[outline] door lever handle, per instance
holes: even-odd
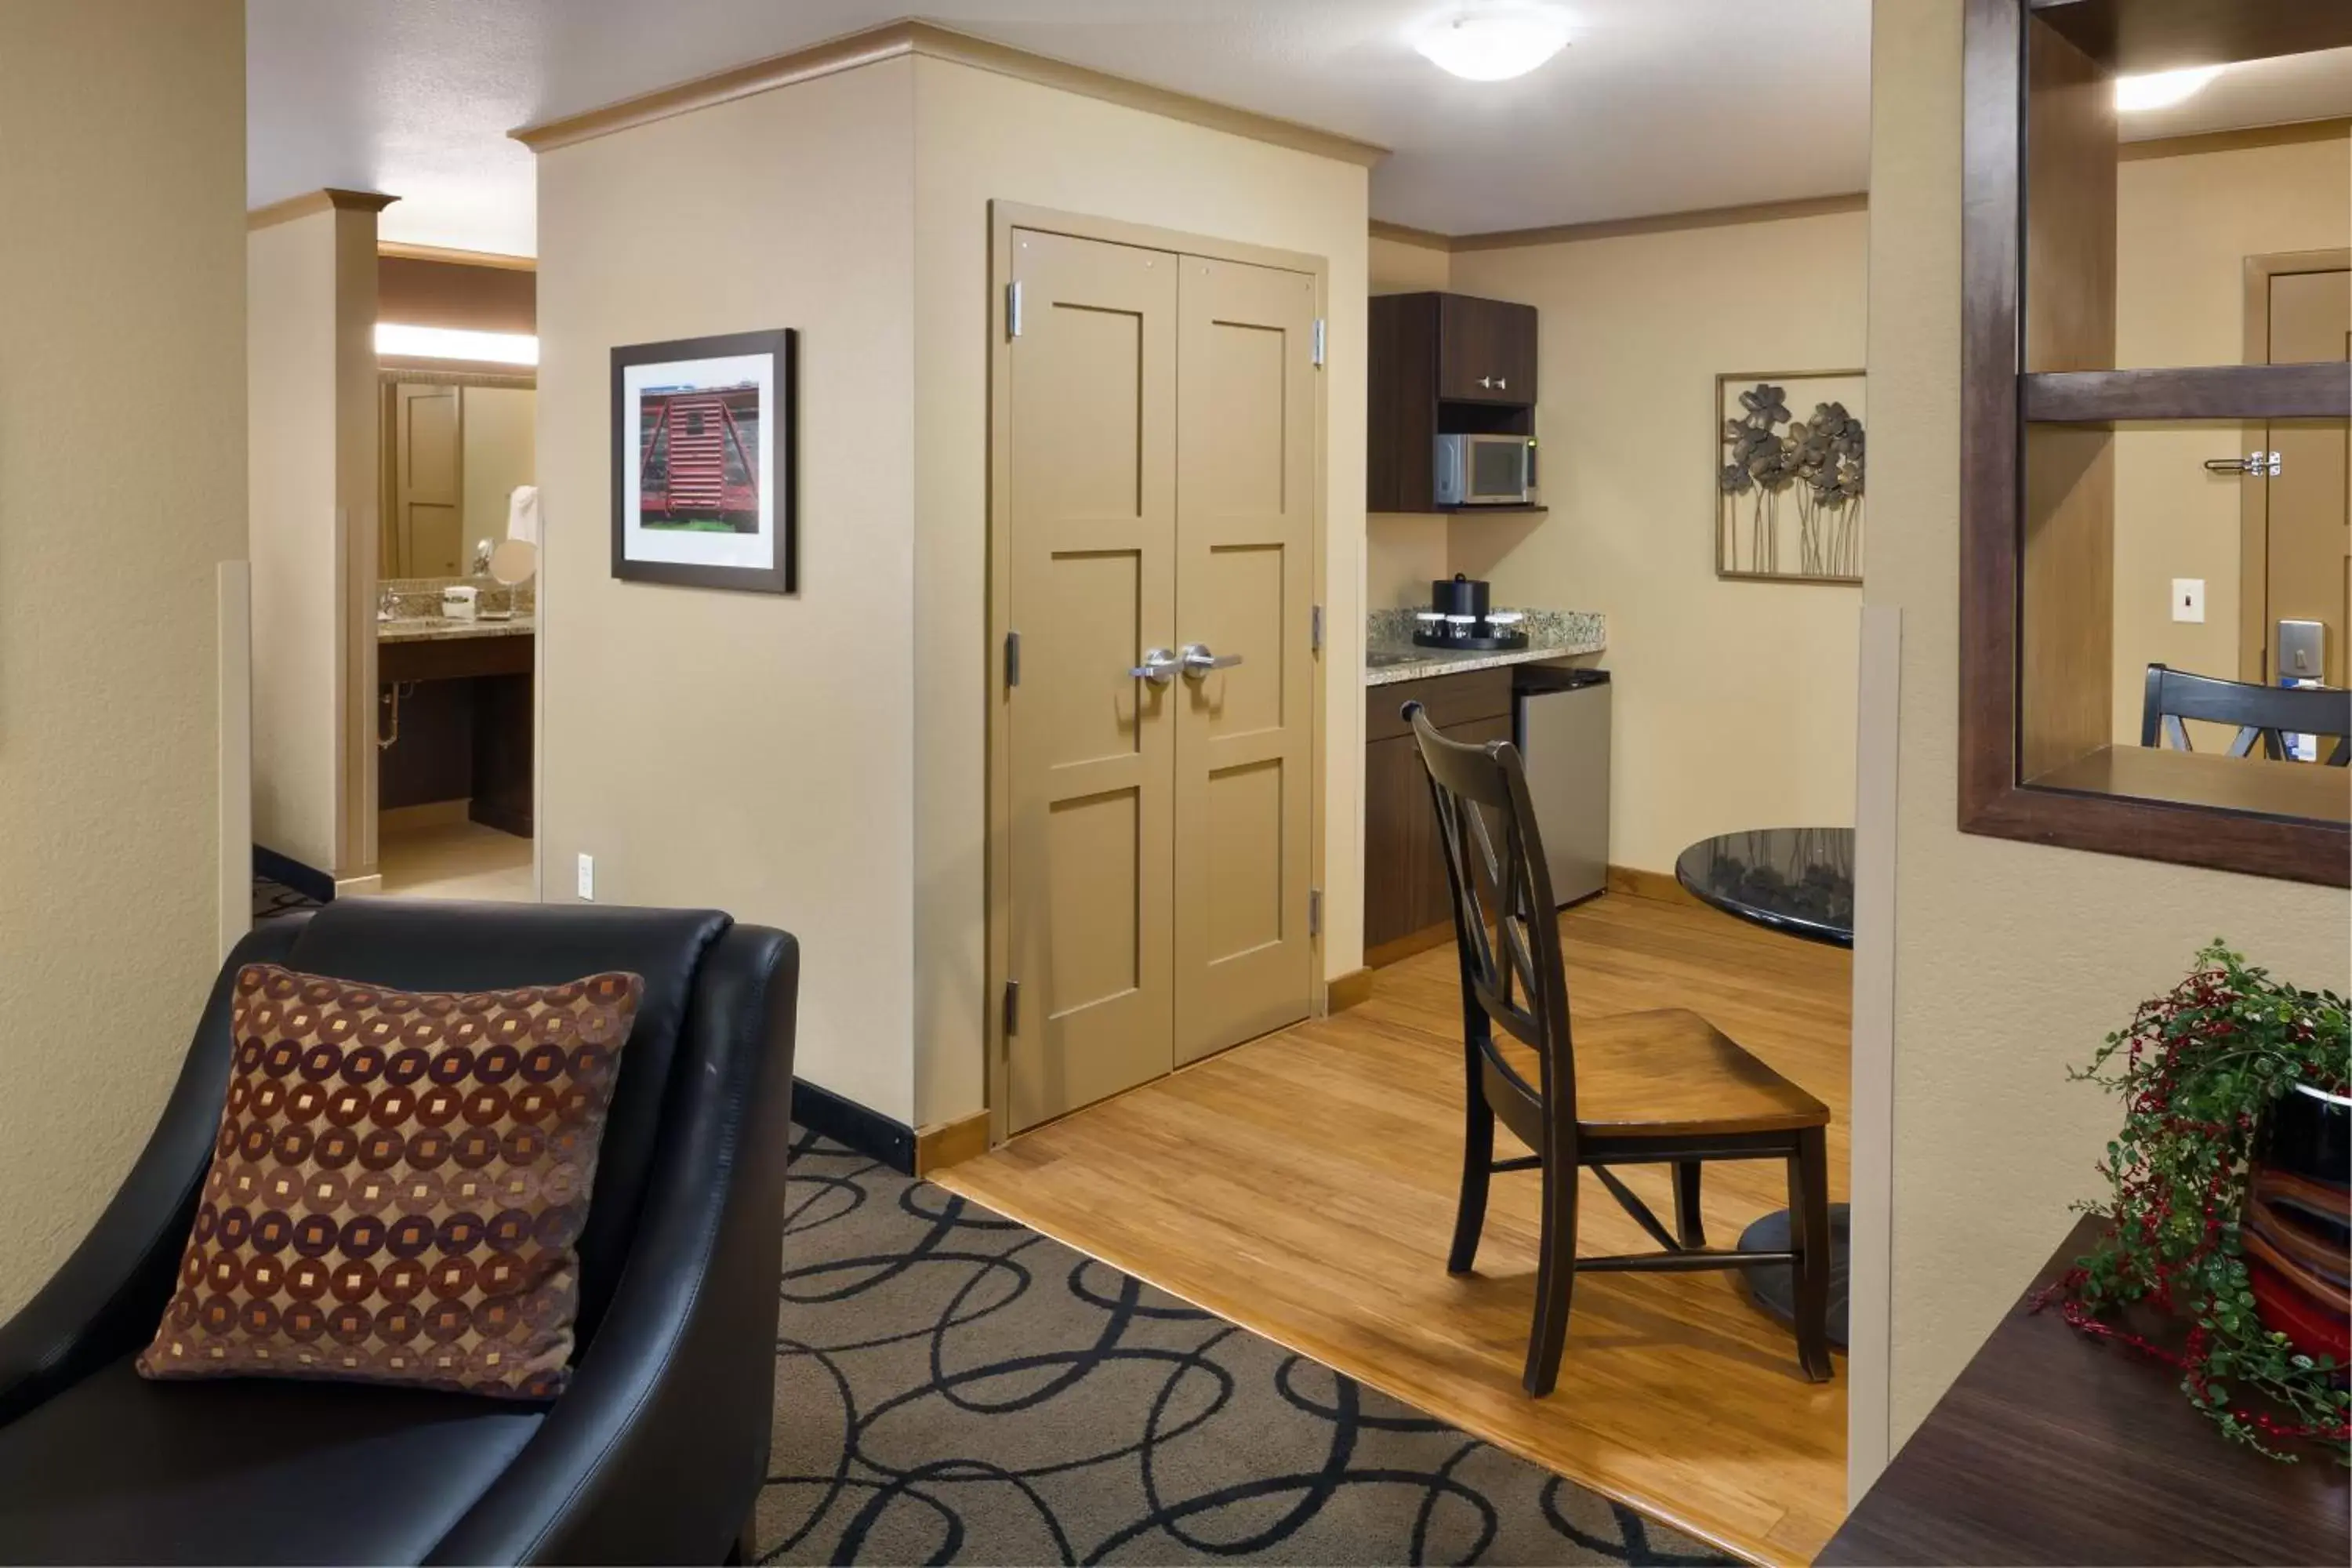
[[[1180,656],[1183,672],[1188,679],[1200,679],[1212,670],[1233,668],[1244,662],[1242,655],[1215,656],[1206,644],[1192,643],[1184,646]]]
[[[1163,647],[1145,650],[1142,663],[1126,672],[1130,679],[1139,679],[1159,686],[1166,686],[1171,683],[1181,661]]]

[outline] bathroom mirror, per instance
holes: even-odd
[[[516,488],[535,483],[535,375],[404,368],[381,370],[380,578],[460,577],[469,573],[476,541],[508,539],[509,498]]]

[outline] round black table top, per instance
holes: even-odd
[[[1738,918],[1798,937],[1850,948],[1853,940],[1853,868],[1855,837],[1852,828],[1802,827],[1741,831],[1702,840],[1687,847],[1676,859],[1677,882],[1704,902]]]

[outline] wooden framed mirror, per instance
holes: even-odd
[[[2236,232],[2198,205],[2192,182],[2162,188],[2118,108],[2117,79],[2211,65],[2229,74],[2352,68],[2352,53],[2292,68],[2276,62],[2352,48],[2352,8],[2275,0],[1969,0],[1966,62],[1959,825],[1964,831],[2324,884],[2352,885],[2352,767],[2329,765],[2343,695],[2344,605],[2352,595],[2345,450],[2352,417],[2352,335],[2331,355],[2323,314],[2352,310],[2352,270],[2330,270],[2328,257],[2270,246],[2230,257],[2220,301],[2179,268],[2188,248],[2237,243]],[[2179,158],[2307,144],[2340,163],[2352,132],[2345,120],[2269,126],[2252,108],[2236,124],[2160,152]],[[2276,353],[2241,319],[2257,265],[2302,279],[2291,304],[2307,342]],[[2184,658],[2235,705],[2210,710],[2242,721],[2212,728],[2144,710]],[[2279,624],[2334,615],[2301,679],[2334,688],[2284,689]],[[2289,575],[2318,608],[2273,616],[2284,601],[2257,544],[2296,562]],[[2321,205],[2314,252],[2342,245],[2347,219]],[[2260,464],[2225,466],[2275,449],[2293,469],[2286,485]],[[2212,577],[2205,577],[2150,575],[2181,559]],[[2265,650],[2250,675],[2238,644],[2249,636]],[[2189,330],[2194,319],[2226,324],[2225,342]],[[2336,172],[2328,195],[2341,207],[2348,181]]]

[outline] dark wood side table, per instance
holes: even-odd
[[[1820,1564],[2324,1564],[2336,1568],[2352,1561],[2352,1489],[2346,1470],[2324,1451],[2305,1449],[2299,1463],[2282,1464],[2230,1443],[2185,1400],[2173,1370],[2138,1352],[2068,1329],[2054,1306],[2032,1314],[2032,1299],[2090,1248],[2101,1220],[2084,1218],[1817,1559]]]

